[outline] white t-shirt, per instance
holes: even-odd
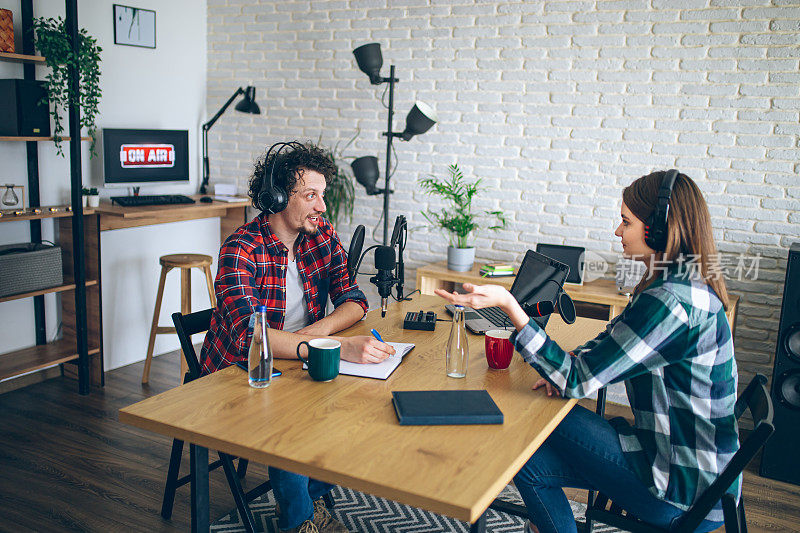
[[[303,328],[310,324],[310,316],[304,298],[303,284],[299,274],[296,258],[295,261],[288,262],[286,273],[286,307],[283,330],[293,332]]]

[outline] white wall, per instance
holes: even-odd
[[[381,43],[386,77],[390,63],[396,65],[396,131],[416,98],[428,102],[438,111],[440,122],[425,135],[395,144],[399,161],[393,181],[392,215],[406,213],[413,228],[425,226],[420,211],[433,204],[415,182],[420,176],[445,174],[447,165],[457,161],[467,177],[482,177],[490,190],[478,197],[479,208],[502,208],[510,217],[509,229],[495,234],[480,232],[476,241],[478,260],[518,260],[538,242],[582,245],[616,263],[622,249],[613,234],[618,219],[622,188],[644,173],[675,166],[696,180],[708,200],[718,243],[723,253],[763,255],[758,281],[731,280],[728,288],[742,297],[735,342],[743,383],[754,370],[771,374],[788,245],[800,239],[799,135],[800,99],[800,4],[795,0],[606,0],[586,1],[360,0],[281,1],[208,0],[209,102],[220,102],[233,79],[254,81],[265,116],[256,128],[244,120],[213,133],[211,147],[216,174],[243,187],[254,157],[273,141],[291,138],[321,140],[329,145],[348,140],[359,126],[360,137],[346,155],[378,155],[383,173],[386,114],[378,99],[386,86],[374,87],[357,67],[351,51],[362,43]],[[408,279],[414,280],[413,267],[445,258],[445,238],[419,230],[409,236]],[[374,227],[381,211],[381,201],[358,188],[355,222]],[[352,226],[340,228],[347,241]]]
[[[189,130],[191,183],[142,187],[142,193],[195,193],[199,185],[199,128],[205,117],[206,75],[206,2],[179,0],[167,2],[139,0],[134,7],[156,10],[156,49],[114,45],[111,0],[80,0],[78,18],[79,25],[95,37],[102,48],[102,97],[98,127],[163,128]],[[105,368],[109,370],[144,358],[159,272],[158,258],[161,254],[182,252],[205,253],[216,257],[219,245],[219,219],[211,219],[105,232],[101,237]],[[23,301],[0,304],[0,343],[3,352],[34,344],[32,301]],[[41,204],[67,203],[69,196],[69,161],[56,156],[51,143],[39,143]],[[25,150],[23,143],[0,143],[0,182],[26,183]],[[169,314],[179,309],[178,273],[172,272],[169,277],[163,305],[162,324],[169,325]],[[84,143],[84,185],[102,187],[103,181],[99,160],[89,161],[88,143]],[[27,224],[14,222],[0,225],[0,242],[20,242],[29,239]],[[64,17],[64,4],[57,1],[34,1],[34,16]],[[199,276],[195,278],[193,293],[196,309],[207,307],[208,297]],[[58,323],[54,296],[48,296],[48,338],[52,338]],[[156,353],[178,348],[177,337],[161,335],[156,345]],[[1,63],[1,77],[22,77],[22,66]],[[0,6],[14,11],[15,28],[20,26],[19,1],[0,0]],[[101,190],[102,197],[127,193],[123,189]],[[52,223],[45,222],[44,237],[53,236]],[[44,78],[45,67],[37,67],[37,78]],[[17,47],[21,51],[21,38],[17,30]]]

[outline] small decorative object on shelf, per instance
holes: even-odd
[[[15,49],[13,22],[13,12],[7,9],[0,9],[0,52],[14,53]]]
[[[5,209],[25,209],[24,190],[24,185],[6,184],[2,185],[5,189],[0,198],[0,208]]]
[[[82,201],[82,205],[85,209],[88,205],[89,197],[91,193],[91,189],[86,187],[81,188]]]
[[[88,207],[99,207],[99,193],[97,188],[93,187],[89,190],[88,201]]]

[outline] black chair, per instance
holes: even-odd
[[[234,457],[218,451],[219,459],[209,464],[209,471],[222,466],[244,526],[248,533],[258,531],[254,518],[247,503],[271,490],[270,482],[266,481],[246,494],[243,490],[240,480],[244,478],[247,467],[247,461],[240,458],[238,462],[239,472],[234,469],[233,461]],[[173,313],[172,317],[188,369],[183,379],[184,384],[201,377],[201,366],[191,341],[191,335],[207,331],[210,326],[212,309],[208,309],[189,314]],[[178,478],[181,463],[184,441],[173,438],[172,448],[162,506],[161,516],[165,519],[171,519],[176,489],[192,481],[191,474]]]
[[[736,401],[734,411],[737,421],[749,407],[754,423],[754,429],[718,477],[700,496],[696,502],[667,529],[660,528],[637,519],[612,503],[611,508],[606,510],[609,499],[601,493],[586,511],[587,521],[594,520],[628,531],[645,533],[682,532],[691,532],[695,530],[718,501],[722,501],[725,529],[727,533],[747,533],[743,498],[737,506],[735,497],[726,491],[741,473],[768,439],[774,431],[773,418],[773,407],[769,393],[766,388],[767,378],[757,373]]]
[[[725,529],[727,533],[747,533],[743,498],[736,504],[735,498],[726,491],[754,457],[774,431],[772,401],[766,388],[767,378],[757,373],[736,401],[734,411],[737,421],[749,407],[754,423],[754,429],[716,480],[704,491],[696,502],[674,522],[670,529],[660,528],[637,519],[612,502],[608,510],[609,498],[600,492],[595,498],[595,492],[590,490],[585,524],[577,523],[580,530],[591,533],[593,521],[598,521],[625,531],[637,533],[654,533],[691,532],[695,530],[718,501],[722,501]],[[527,513],[524,506],[496,499],[489,507],[527,519]],[[601,389],[598,393],[596,413],[604,416],[606,389]]]

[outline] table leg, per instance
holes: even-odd
[[[471,533],[485,533],[486,527],[486,516],[487,510],[471,525],[470,530]]]
[[[191,533],[208,532],[210,527],[209,510],[209,494],[208,449],[191,443],[190,448],[191,502]]]

